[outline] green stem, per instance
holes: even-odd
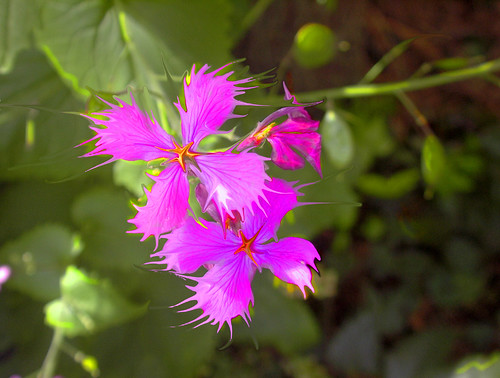
[[[64,334],[63,330],[59,328],[55,328],[52,340],[50,346],[39,373],[36,378],[51,378],[54,376],[59,350],[64,338]]]
[[[394,94],[400,92],[409,92],[457,82],[487,75],[500,70],[500,59],[496,59],[468,68],[455,70],[421,78],[388,83],[374,84],[364,84],[300,93],[295,94],[302,102],[315,101],[322,98],[330,99],[349,98]],[[275,100],[274,97],[270,100]]]

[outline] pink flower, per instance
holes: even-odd
[[[235,211],[243,214],[245,208],[252,209],[251,203],[259,201],[265,187],[265,180],[270,179],[265,172],[265,158],[253,153],[245,152],[236,155],[230,151],[211,153],[202,152],[198,148],[200,141],[208,135],[220,133],[219,128],[229,119],[241,116],[232,113],[237,105],[251,105],[234,99],[252,87],[238,86],[251,82],[253,77],[234,81],[227,80],[233,72],[217,75],[225,66],[209,73],[209,65],[204,65],[197,73],[193,67],[190,74],[184,79],[184,103],[178,100],[175,104],[180,114],[182,134],[182,140],[180,144],[160,126],[155,119],[151,119],[140,110],[132,98],[132,106],[118,99],[120,105],[107,104],[112,108],[86,117],[96,124],[104,127],[91,127],[97,134],[84,144],[95,140],[95,149],[83,156],[111,155],[110,159],[100,165],[120,159],[131,161],[136,160],[148,161],[162,159],[165,169],[157,176],[150,176],[155,182],[150,191],[146,190],[147,204],[142,207],[136,207],[138,212],[134,218],[128,221],[138,227],[130,232],[143,234],[141,241],[152,235],[156,238],[157,247],[160,236],[182,225],[186,220],[187,216],[189,192],[188,176],[193,175],[199,178],[208,192],[207,203],[213,200],[222,211],[230,215]],[[106,117],[105,121],[94,115]]]
[[[267,268],[277,277],[285,282],[297,285],[306,297],[305,286],[314,292],[311,282],[312,277],[310,267],[316,269],[314,259],[321,259],[313,244],[306,240],[295,237],[289,237],[273,242],[268,242],[276,236],[276,232],[284,215],[298,205],[297,198],[298,190],[283,180],[273,179],[268,185],[269,191],[266,191],[266,201],[261,201],[260,207],[254,203],[253,215],[245,217],[245,221],[227,224],[232,231],[225,234],[218,223],[201,220],[202,225],[191,219],[167,236],[167,241],[161,251],[156,252],[151,256],[163,259],[153,264],[167,264],[166,270],[170,270],[183,277],[197,282],[196,286],[186,286],[196,294],[178,304],[179,305],[192,301],[196,302],[193,306],[180,312],[202,309],[203,313],[187,325],[207,318],[195,327],[207,323],[218,324],[218,332],[226,322],[232,335],[231,319],[241,315],[248,325],[250,323],[249,304],[254,304],[251,282],[256,271],[261,272],[263,268]],[[188,276],[203,266],[209,270],[201,277]]]
[[[0,268],[0,291],[2,286],[7,280],[8,280],[11,274],[11,270],[9,266],[5,265],[1,265]]]
[[[304,157],[321,176],[320,153],[321,155],[321,137],[317,130],[319,125],[319,121],[312,120],[305,108],[305,107],[319,104],[320,103],[301,104],[296,101],[295,96],[292,96],[284,83],[285,100],[292,100],[292,104],[302,106],[286,107],[278,110],[270,115],[263,121],[258,123],[257,127],[250,136],[245,139],[238,145],[237,149],[242,150],[259,146],[263,141],[267,139],[273,148],[271,159],[276,165],[282,168],[292,170],[304,167]],[[284,115],[288,116],[286,120],[279,124],[273,122]]]

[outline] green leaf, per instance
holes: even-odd
[[[425,140],[422,152],[421,168],[424,179],[431,188],[435,188],[439,184],[446,172],[446,157],[444,148],[437,137],[433,135],[429,135]]]
[[[2,137],[0,141],[0,177],[7,179],[27,179],[41,178],[52,181],[60,181],[80,174],[89,167],[90,160],[76,158],[82,151],[72,147],[89,138],[90,133],[85,118],[72,114],[64,114],[65,111],[73,111],[81,108],[83,104],[75,100],[56,74],[48,64],[45,57],[39,51],[27,50],[18,54],[15,67],[9,74],[0,76],[1,83],[0,90],[0,122],[2,126]]]
[[[402,42],[395,46],[387,53],[375,64],[372,67],[363,78],[359,83],[370,83],[377,78],[384,69],[392,63],[395,59],[401,55],[408,49],[410,45],[416,38],[411,38]]]
[[[116,270],[129,271],[132,267],[143,263],[154,248],[151,242],[139,243],[139,237],[127,234],[126,231],[133,228],[127,221],[136,212],[129,204],[129,199],[124,192],[103,188],[94,188],[81,195],[75,202],[72,208],[73,221],[81,227],[82,238],[86,247],[82,257],[95,267],[108,268]]]
[[[30,39],[34,24],[36,24],[36,18],[38,11],[36,2],[29,0],[5,0],[0,3],[0,74],[6,73],[10,71],[13,65],[16,54],[24,48],[28,48],[31,44]]]
[[[360,176],[357,183],[359,189],[367,195],[380,198],[388,199],[399,198],[414,190],[420,178],[419,170],[410,168],[396,173],[389,177],[385,177],[377,174],[370,173]]]
[[[497,351],[487,356],[482,355],[476,356],[470,356],[466,358],[458,364],[454,374],[453,374],[452,378],[495,378],[500,376],[500,352]]]
[[[115,185],[121,185],[123,186],[139,198],[144,195],[143,186],[149,187],[153,182],[145,173],[148,167],[146,162],[142,161],[131,162],[122,160],[116,161],[113,166],[113,177]]]
[[[87,340],[87,349],[99,360],[99,368],[103,377],[162,377],[166,375],[174,377],[194,377],[201,376],[210,356],[216,352],[217,345],[224,345],[228,340],[220,341],[214,326],[206,325],[193,330],[191,324],[181,328],[180,325],[194,319],[199,314],[196,312],[180,313],[170,307],[191,295],[192,292],[185,288],[186,282],[178,277],[166,272],[149,272],[136,270],[127,274],[128,278],[136,275],[140,283],[139,290],[134,295],[140,298],[148,298],[151,302],[150,308],[144,316],[123,327],[109,329]],[[227,333],[221,332],[221,336],[226,337]],[[120,353],[120,359],[113,357]]]
[[[204,0],[192,0],[187,2],[183,0],[171,0],[167,1],[157,0],[127,0],[125,4],[125,10],[140,24],[149,30],[165,44],[166,48],[165,62],[169,70],[177,75],[182,73],[196,62],[220,65],[227,63],[234,59],[230,53],[234,43],[235,34],[232,27],[234,13],[232,1],[222,0],[215,0],[208,2]]]
[[[452,57],[450,58],[446,58],[435,61],[431,64],[436,68],[442,70],[449,71],[464,68],[468,66],[472,63],[472,59],[468,58],[460,57]]]
[[[0,251],[0,258],[2,262],[11,266],[13,272],[7,284],[12,287],[36,299],[46,301],[59,297],[59,280],[67,267],[81,251],[80,238],[73,234],[65,226],[47,224],[36,228],[14,241],[7,243]]]
[[[147,305],[137,305],[130,302],[119,294],[108,281],[101,281],[91,277],[73,266],[69,266],[61,281],[61,298],[50,302],[45,308],[47,324],[55,328],[61,328],[67,336],[73,336],[91,334],[109,327],[126,322],[143,314],[147,310]]]
[[[338,169],[344,169],[351,163],[354,156],[355,147],[351,131],[348,125],[339,114],[332,110],[326,112],[321,124],[320,128],[322,136],[322,144],[332,164]]]
[[[272,287],[269,277],[257,275],[252,284],[255,301],[250,328],[239,318],[239,323],[233,321],[235,328],[233,332],[235,341],[249,341],[250,336],[259,344],[272,345],[277,348],[283,353],[288,354],[298,353],[312,347],[320,341],[320,330],[317,322],[303,300],[301,294],[294,299],[287,297],[281,292]]]
[[[104,0],[46,0],[41,5],[41,26],[36,33],[37,41],[59,73],[75,91],[85,96],[89,95],[88,87],[111,92],[120,92],[125,90],[128,85],[134,84],[141,88],[145,86],[157,93],[162,93],[159,81],[163,72],[162,57],[169,69],[179,75],[191,66],[193,62],[199,59],[205,62],[214,61],[218,64],[230,60],[229,51],[230,47],[227,2],[217,1],[221,4],[208,3],[200,0],[187,2],[179,0],[166,2],[156,1],[133,1],[115,2]]]

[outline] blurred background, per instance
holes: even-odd
[[[500,377],[500,238],[500,127],[498,60],[500,53],[500,2],[491,0],[461,1],[315,0],[144,0],[0,0],[0,265],[10,270],[10,277],[0,286],[0,376],[36,376],[40,372],[67,377],[484,377]],[[170,307],[190,295],[184,281],[165,272],[150,272],[146,263],[154,249],[154,242],[126,232],[135,212],[131,203],[144,203],[142,185],[150,185],[143,171],[153,172],[144,162],[118,162],[85,172],[106,159],[78,158],[92,147],[73,147],[92,137],[88,121],[79,115],[107,107],[96,96],[112,101],[115,96],[130,102],[130,93],[173,134],[180,130],[173,103],[181,88],[182,75],[194,64],[218,66],[243,58],[234,68],[240,76],[271,71],[266,83],[240,99],[273,106],[238,109],[248,116],[226,126],[237,126],[236,136],[241,137],[278,106],[284,105],[281,81],[285,81],[299,101],[324,101],[310,110],[312,117],[321,121],[323,179],[309,166],[299,171],[283,171],[270,166],[270,175],[315,184],[304,188],[304,202],[330,202],[296,209],[281,223],[280,236],[297,235],[313,241],[322,258],[313,280],[316,291],[304,301],[297,289],[276,280],[268,271],[254,279],[255,306],[250,328],[235,318],[232,343],[226,326],[218,335],[214,326],[174,327],[195,318],[195,314],[180,314]],[[208,149],[231,145],[232,141],[207,140]],[[441,85],[443,76],[469,79]],[[379,84],[404,83],[406,92]]]

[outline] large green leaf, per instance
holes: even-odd
[[[11,179],[41,178],[53,181],[63,180],[79,174],[90,167],[91,162],[76,158],[82,151],[72,147],[90,137],[86,119],[75,115],[62,113],[66,111],[74,111],[82,108],[83,104],[74,99],[40,52],[33,50],[28,50],[18,54],[15,68],[8,74],[0,76],[0,121],[2,137],[0,141],[0,177]]]
[[[7,73],[12,67],[16,54],[21,50],[30,46],[30,38],[36,19],[37,7],[32,0],[3,0],[0,4],[0,73]]]
[[[230,52],[235,34],[232,29],[233,19],[233,1],[223,0],[215,0],[211,1],[199,0],[186,1],[182,0],[125,0],[125,10],[140,23],[153,32],[165,45],[169,53],[178,59],[177,63],[184,64],[184,66],[176,66],[170,63],[171,56],[166,56],[167,67],[177,73],[181,73],[188,68],[186,64],[190,65],[195,62],[214,64],[223,64],[232,59]]]
[[[70,232],[66,227],[48,224],[39,227],[25,234],[20,238],[5,245],[0,251],[0,261],[11,266],[13,271],[11,277],[8,281],[8,285],[39,300],[46,301],[59,297],[59,280],[67,267],[81,251],[80,239]]]
[[[201,1],[187,2],[179,0],[163,1],[136,1],[114,2],[103,0],[48,0],[41,3],[41,25],[36,34],[38,43],[50,59],[60,74],[78,92],[84,95],[90,94],[86,87],[115,92],[124,91],[129,84],[136,84],[141,90],[144,85],[154,92],[162,91],[158,81],[163,74],[162,59],[164,59],[167,67],[179,76],[194,62],[200,60],[219,64],[223,61],[229,60],[229,28],[228,21],[229,13],[226,1],[210,2]]]
[[[63,329],[66,335],[71,336],[90,334],[114,325],[120,324],[137,317],[144,313],[147,307],[131,303],[112,287],[108,281],[101,281],[91,277],[73,266],[69,266],[60,282],[61,288],[61,298],[51,302],[45,307],[46,321],[50,326]]]

